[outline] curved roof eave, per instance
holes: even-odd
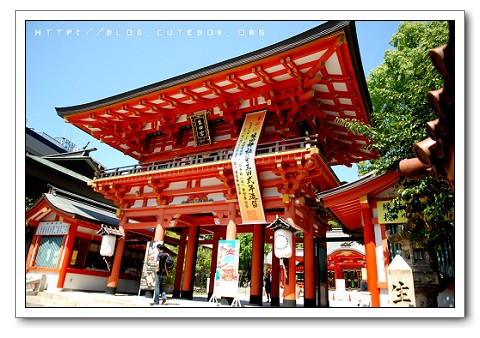
[[[360,91],[366,99],[365,107],[368,120],[370,120],[371,106],[370,98],[368,92],[361,62],[354,21],[330,21],[302,33],[277,43],[237,57],[165,80],[132,90],[113,96],[89,103],[67,107],[56,107],[57,114],[61,117],[76,113],[80,113],[105,106],[117,103],[178,85],[187,82],[213,75],[222,71],[241,66],[294,48],[315,40],[329,35],[343,29],[348,40],[356,75],[359,82]]]
[[[30,159],[33,161],[37,162],[58,172],[69,176],[79,181],[83,182],[87,184],[91,181],[91,178],[85,176],[75,172],[56,163],[47,159],[35,155],[27,154],[26,153],[26,158]]]
[[[364,246],[358,245],[359,246],[345,248],[345,247],[338,246],[329,248],[327,251],[327,255],[329,256],[334,254],[338,252],[346,251],[350,251],[355,252],[361,255],[365,255],[365,250]]]
[[[110,212],[93,206],[59,196],[49,193],[45,193],[44,196],[45,201],[54,208],[60,211],[73,217],[97,224],[105,224],[114,226],[118,226],[119,221],[116,217],[114,212]]]

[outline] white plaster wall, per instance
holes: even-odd
[[[67,273],[66,278],[64,285],[65,289],[93,291],[105,292],[108,280],[108,277],[85,275],[71,273]],[[134,294],[138,293],[139,285],[139,281],[133,280],[119,279],[117,288],[117,292],[124,293],[129,293]],[[58,274],[57,279],[58,281]]]
[[[55,221],[56,219],[57,214],[53,212],[50,212],[48,215],[42,218],[42,221]]]
[[[384,261],[383,252],[384,250],[382,240],[381,227],[379,224],[375,224],[374,227],[374,232],[376,248],[377,271],[378,277],[378,281],[381,282],[386,282],[386,268],[384,265]]]
[[[183,181],[181,182],[174,182],[170,184],[168,188],[164,189],[165,191],[182,190],[187,188],[187,181]]]
[[[380,289],[380,307],[389,307],[389,294],[387,289]]]
[[[240,105],[238,108],[239,109],[250,107],[250,100],[244,100]]]
[[[186,201],[187,201],[188,197],[189,196],[175,196],[170,204],[171,205],[180,205]]]
[[[270,171],[263,171],[258,174],[260,180],[262,181],[267,180],[271,180],[276,179],[281,176],[279,176]]]
[[[183,114],[181,115],[180,115],[176,121],[176,123],[179,123],[187,121],[187,114]]]
[[[148,199],[147,202],[146,206],[148,207],[149,206],[157,206],[157,201],[154,197],[153,199]]]
[[[276,187],[270,187],[272,188],[267,188],[263,189],[262,194],[263,197],[274,197],[281,196],[281,194]]]
[[[135,201],[131,208],[141,208],[143,205],[143,200],[135,200]]]
[[[132,187],[129,192],[128,194],[134,194],[134,193],[139,191],[140,190],[138,186],[134,186],[136,187]]]
[[[231,134],[228,134],[224,135],[220,135],[216,137],[214,137],[214,141],[217,141],[215,142],[226,140],[231,139]]]
[[[219,179],[215,178],[206,178],[200,180],[200,187],[215,186],[222,185],[223,183]]]
[[[108,279],[107,277],[96,276],[75,274],[71,273],[67,273],[66,278],[64,285],[64,289],[80,290],[97,291],[105,291]]]
[[[207,196],[208,200],[212,199],[214,201],[225,201],[226,199],[223,193],[210,193],[212,194],[207,194]]]

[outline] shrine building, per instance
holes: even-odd
[[[396,225],[407,221],[403,215],[399,215],[398,219],[391,219],[386,211],[393,206],[393,200],[396,186],[399,181],[400,173],[395,171],[376,176],[373,172],[363,176],[356,180],[325,192],[319,193],[317,197],[321,206],[333,214],[343,226],[343,233],[350,235],[349,240],[363,243],[364,249],[361,255],[350,250],[348,259],[341,261],[341,257],[333,253],[329,255],[328,260],[333,265],[329,267],[329,277],[330,287],[334,287],[336,278],[345,279],[347,287],[358,286],[362,278],[368,280],[368,290],[371,294],[371,307],[388,307],[387,268],[397,252],[398,245],[388,242],[386,234],[386,230],[393,230]],[[346,249],[339,253],[345,255]],[[344,243],[346,238],[340,238]],[[365,272],[365,276],[361,275]]]
[[[369,124],[371,105],[360,57],[355,25],[353,21],[331,21],[283,41],[247,54],[159,82],[85,104],[56,108],[59,116],[95,138],[129,156],[138,163],[131,166],[101,170],[89,184],[93,190],[114,201],[120,234],[117,239],[105,292],[114,294],[119,286],[120,269],[126,243],[126,234],[136,233],[155,241],[162,241],[176,252],[176,273],[172,296],[192,299],[197,247],[207,242],[213,245],[210,290],[213,290],[218,240],[233,240],[241,233],[253,233],[251,272],[250,304],[262,304],[264,244],[273,242],[273,230],[267,227],[279,217],[291,224],[295,232],[292,242],[303,243],[304,261],[304,307],[328,307],[328,284],[326,238],[328,214],[317,202],[317,194],[339,187],[340,183],[331,166],[346,165],[375,158],[379,155],[365,148],[370,143],[366,137],[348,131],[338,119],[353,119]],[[295,282],[284,285],[283,306],[296,306]],[[272,286],[279,286],[280,259],[272,256]],[[289,259],[288,279],[295,281],[295,259]],[[280,299],[278,287],[272,287],[272,305]],[[368,263],[371,249],[367,246],[366,253]],[[213,240],[203,240],[204,235],[211,235]]]

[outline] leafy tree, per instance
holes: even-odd
[[[416,157],[412,145],[428,137],[424,123],[437,118],[435,111],[428,105],[427,92],[443,87],[443,79],[434,67],[429,57],[429,51],[448,42],[448,22],[440,21],[430,22],[402,22],[390,41],[394,49],[385,51],[384,62],[369,74],[367,81],[373,108],[370,126],[356,121],[344,121],[347,128],[357,133],[366,135],[373,143],[369,148],[377,150],[380,155],[379,159],[360,163],[358,167],[361,175],[374,171],[377,174],[399,170],[399,162],[403,159]],[[454,210],[454,196],[447,182],[431,177],[411,181],[401,178],[397,192],[393,213],[404,210],[411,221],[411,239],[428,249],[433,248],[453,233],[454,220],[446,216]]]
[[[207,280],[210,276],[211,264],[212,256],[211,249],[200,246],[197,251],[197,257],[195,271],[195,278],[194,285],[202,290],[206,288]]]
[[[240,240],[240,245],[239,268],[239,286],[245,286],[250,282],[251,278],[252,245],[253,241],[253,233],[243,233],[237,235],[238,240]],[[264,259],[270,250],[271,245],[267,244],[264,244]]]
[[[25,198],[26,211],[27,211],[32,207],[34,203],[33,199],[32,199],[27,196]]]
[[[249,233],[242,234],[238,234],[237,238],[240,240],[240,244],[239,267],[239,285],[242,286],[246,285],[251,279],[251,266],[252,252],[253,234]]]

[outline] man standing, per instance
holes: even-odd
[[[154,297],[154,301],[153,305],[159,305],[160,294],[162,298],[162,304],[165,304],[167,299],[166,294],[164,290],[164,281],[168,275],[166,267],[166,261],[168,254],[164,251],[165,247],[161,244],[157,244],[158,255],[157,256],[157,267],[155,287]]]

